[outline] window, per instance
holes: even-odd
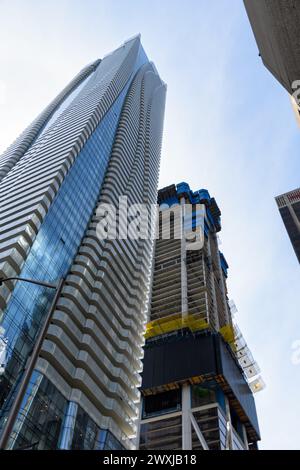
[[[201,385],[193,385],[191,391],[192,408],[201,406],[216,402],[216,394],[214,390],[210,388],[206,387],[204,387]]]
[[[144,397],[143,402],[143,418],[162,414],[174,411],[179,411],[181,408],[181,389],[173,390],[150,396]]]

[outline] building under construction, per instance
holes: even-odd
[[[158,237],[156,241],[152,275],[152,289],[149,310],[149,321],[147,325],[143,375],[141,416],[138,440],[140,449],[190,449],[219,450],[234,449],[256,449],[260,436],[253,393],[263,387],[258,368],[232,316],[232,305],[228,300],[226,282],[228,266],[225,258],[219,250],[217,232],[221,231],[220,218],[221,214],[215,199],[211,198],[207,190],[192,192],[186,183],[164,187],[158,194],[158,202],[161,208]],[[166,224],[162,222],[169,219],[170,238],[166,233]],[[191,242],[193,235],[196,242]]]

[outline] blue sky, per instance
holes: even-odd
[[[276,207],[274,196],[299,186],[299,150],[300,130],[297,126],[287,93],[262,65],[242,0],[151,0],[113,0],[107,1],[97,0],[0,0],[0,151],[4,150],[11,142],[84,65],[118,47],[125,40],[140,31],[146,52],[155,63],[168,88],[160,182],[161,186],[186,180],[194,190],[206,187],[216,199],[222,211],[221,247],[229,264],[229,297],[234,299],[238,310],[236,318],[260,367],[267,386],[265,390],[255,395],[262,436],[261,448],[276,449],[300,449],[299,416],[300,365],[291,364],[292,343],[300,338],[299,266]]]

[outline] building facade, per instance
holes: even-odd
[[[300,264],[300,187],[287,193],[280,195],[275,198],[281,216],[288,234],[296,255]]]
[[[44,111],[35,120],[0,158],[0,278],[17,276],[51,282],[64,278],[64,285],[7,447],[11,449],[29,448],[40,449],[95,449],[134,448],[138,410],[143,335],[149,292],[149,278],[153,244],[150,240],[111,239],[101,240],[97,236],[97,208],[100,203],[118,204],[118,196],[126,196],[129,203],[156,203],[156,197],[166,88],[153,64],[148,60],[138,36],[126,42],[112,53],[84,68]],[[0,381],[0,429],[2,433],[29,357],[54,295],[49,289],[19,281],[3,282],[0,288],[0,320],[1,358]]]
[[[297,122],[300,128],[300,32],[299,28],[300,16],[300,3],[293,0],[244,0],[245,6],[262,59],[264,64],[267,68],[291,96],[292,104],[295,114]],[[300,262],[299,195],[299,189],[296,189],[280,195],[275,198],[281,215],[299,262]]]
[[[244,0],[245,6],[260,54],[263,62],[266,67],[291,95],[295,89],[292,85],[294,81],[300,80],[300,34],[299,30],[300,14],[300,4],[294,0]]]
[[[287,91],[291,97],[292,108],[294,112],[298,126],[300,127],[300,34],[298,25],[300,20],[300,4],[294,0],[244,0],[245,6],[259,51],[259,53],[265,66]]]
[[[161,189],[158,194],[158,202],[161,208],[159,230],[155,246],[152,274],[151,297],[149,307],[149,321],[147,325],[143,375],[139,436],[140,449],[196,449],[201,450],[256,449],[260,437],[253,392],[260,390],[263,385],[258,368],[237,325],[232,318],[233,308],[228,299],[226,283],[228,266],[224,255],[219,251],[217,234],[220,230],[220,211],[216,202],[206,190],[191,191],[186,182]]]

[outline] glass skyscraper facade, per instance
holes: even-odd
[[[65,282],[7,448],[66,449],[92,449],[133,448],[138,409],[143,333],[149,290],[149,274],[152,252],[152,240],[99,240],[96,233],[97,219],[96,209],[99,203],[117,204],[118,197],[125,195],[130,203],[154,203],[156,196],[166,87],[142,48],[140,37],[135,37],[104,58],[84,68],[8,149],[0,158],[0,277],[18,276],[50,282],[64,278]],[[34,344],[55,294],[47,288],[18,281],[4,283],[0,288],[0,340],[1,354],[0,377],[0,433],[4,427]]]

